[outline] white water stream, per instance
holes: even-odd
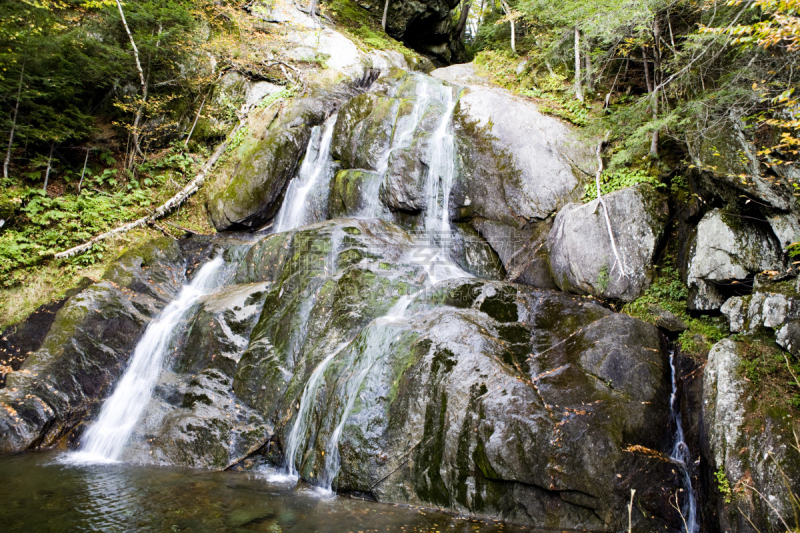
[[[322,184],[323,178],[327,177],[331,162],[330,149],[337,115],[335,114],[328,118],[323,127],[318,127],[313,128],[304,159],[297,176],[290,183],[280,210],[276,218],[274,229],[276,233],[291,230],[317,221],[311,212],[312,205],[309,197],[321,183],[325,191],[329,190],[326,182]],[[327,203],[327,198],[321,198],[319,203]]]
[[[684,491],[687,495],[682,503],[682,512],[686,525],[686,533],[697,533],[699,529],[697,523],[696,500],[689,471],[689,464],[691,459],[689,447],[686,443],[682,425],[682,420],[677,391],[677,377],[675,361],[676,350],[670,350],[671,386],[670,409],[676,425],[674,444],[669,457],[679,464],[683,480]]]
[[[129,365],[113,393],[102,406],[99,417],[82,438],[83,442],[78,451],[67,455],[66,461],[79,463],[114,462],[118,460],[144,409],[151,397],[161,371],[165,355],[186,312],[215,286],[217,274],[224,263],[223,257],[219,256],[199,268],[190,284],[184,286],[176,299],[170,303],[148,327],[135,349]]]
[[[449,217],[449,198],[456,172],[456,156],[455,137],[449,125],[458,99],[452,87],[420,78],[412,111],[398,121],[392,145],[379,161],[378,172],[382,178],[386,174],[392,152],[410,147],[416,131],[433,103],[439,103],[445,108],[431,137],[428,169],[425,188],[427,208],[424,218],[424,231],[416,241],[410,262],[424,266],[430,286],[449,278],[472,277],[452,262],[449,255],[452,234]],[[325,466],[319,474],[320,488],[331,491],[341,466],[339,450],[339,441],[360,390],[377,362],[385,353],[391,340],[391,325],[402,323],[409,306],[422,291],[410,295],[402,296],[385,316],[377,318],[366,328],[366,345],[359,357],[355,350],[347,351],[354,359],[347,364],[345,370],[350,377],[344,384],[344,404],[335,427],[325,447]],[[348,347],[352,347],[353,341],[342,345],[320,362],[311,375],[304,388],[295,422],[286,440],[285,474],[297,480],[304,459],[303,455],[314,435],[309,435],[309,425],[312,421],[312,413],[318,392],[324,381],[325,374],[332,362]],[[381,207],[377,189],[366,193],[369,203],[358,216],[370,218],[380,213]],[[280,224],[275,229],[281,232],[286,227]]]

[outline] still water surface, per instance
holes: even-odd
[[[181,468],[151,467],[120,463],[95,465],[67,465],[58,463],[58,453],[42,452],[0,457],[0,530],[7,532],[126,531],[148,531],[237,532],[258,531],[272,533],[346,532],[360,533],[387,532],[529,533],[535,530],[499,523],[460,519],[433,511],[323,495],[311,486],[272,482],[268,474],[244,472],[214,472]]]

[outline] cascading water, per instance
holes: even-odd
[[[386,352],[386,344],[393,339],[389,324],[401,322],[405,317],[405,313],[411,303],[419,293],[412,295],[405,295],[400,298],[385,316],[375,319],[369,327],[368,335],[362,357],[356,360],[348,375],[353,377],[346,382],[345,389],[347,399],[338,423],[330,437],[325,456],[325,466],[320,478],[324,488],[330,491],[341,467],[341,462],[339,450],[339,440],[350,413],[358,396],[359,391],[376,362]]]
[[[328,118],[323,127],[317,127],[313,129],[305,157],[297,176],[290,183],[280,210],[276,218],[275,232],[282,232],[297,228],[316,221],[310,212],[311,208],[309,197],[320,184],[324,184],[324,192],[328,191],[327,185],[321,179],[327,176],[331,164],[330,149],[337,115],[335,114]],[[320,198],[317,203],[325,203],[328,198]]]
[[[426,188],[427,210],[424,217],[424,235],[411,260],[425,267],[430,285],[434,285],[442,280],[470,276],[450,260],[448,247],[450,242],[449,197],[455,178],[455,138],[450,129],[451,119],[458,100],[453,88],[447,85],[419,79],[412,111],[398,122],[392,146],[381,159],[378,170],[381,176],[386,175],[392,151],[409,148],[427,110],[437,101],[444,109],[431,138]],[[330,491],[341,467],[339,441],[360,390],[378,361],[386,351],[393,335],[391,326],[402,322],[409,306],[422,291],[411,295],[402,296],[385,316],[377,318],[367,327],[366,345],[360,355],[345,364],[345,371],[350,378],[344,383],[344,403],[336,425],[326,445],[324,457],[325,465],[319,476],[321,487]],[[286,440],[285,471],[290,476],[297,479],[303,458],[298,456],[307,447],[313,406],[327,370],[340,354],[353,345],[352,341],[339,346],[316,367],[304,388],[295,422]],[[359,216],[372,218],[378,211],[378,190],[365,196],[375,200]]]
[[[324,378],[325,371],[333,360],[350,343],[343,343],[320,363],[312,373],[304,388],[298,412],[295,423],[286,441],[285,465],[287,474],[295,478],[299,477],[298,468],[302,465],[297,460],[297,453],[302,451],[301,445],[305,442],[312,406]]]
[[[683,483],[687,498],[683,503],[682,510],[686,526],[686,533],[697,533],[698,527],[696,513],[696,500],[688,467],[690,460],[690,451],[685,441],[680,410],[680,406],[678,402],[676,365],[675,364],[676,350],[672,349],[670,353],[671,379],[672,383],[670,402],[670,408],[675,424],[675,439],[670,458],[678,464],[683,478]]]
[[[429,264],[422,263],[426,268],[429,280],[434,284],[447,279],[471,276],[452,262],[449,255],[449,249],[452,235],[449,217],[449,199],[456,173],[456,150],[455,137],[450,127],[451,120],[458,100],[453,88],[443,84],[437,94],[439,101],[446,107],[432,138],[437,142],[431,143],[430,162],[426,183],[426,209],[424,221],[425,236],[430,247],[424,255],[432,258]]]
[[[148,327],[135,349],[129,366],[122,377],[114,392],[103,405],[98,419],[87,431],[79,451],[68,455],[66,459],[70,462],[116,462],[121,454],[151,396],[159,377],[164,359],[177,328],[188,310],[215,285],[217,274],[225,263],[220,255],[198,269],[190,284],[184,286],[176,299],[170,303]]]

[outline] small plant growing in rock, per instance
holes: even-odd
[[[732,490],[729,481],[726,476],[721,466],[714,474],[717,482],[718,489],[723,496],[723,498],[726,504],[730,504],[732,501]]]
[[[601,292],[605,292],[607,290],[610,279],[609,273],[607,265],[604,265],[598,274],[597,285]]]

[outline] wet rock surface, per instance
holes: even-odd
[[[52,445],[104,397],[124,369],[129,355],[145,327],[176,294],[184,278],[185,266],[181,251],[176,241],[164,237],[138,250],[126,253],[106,272],[103,278],[69,299],[57,313],[39,349],[30,355],[18,370],[7,375],[5,388],[0,391],[0,451],[14,451],[31,447]]]

